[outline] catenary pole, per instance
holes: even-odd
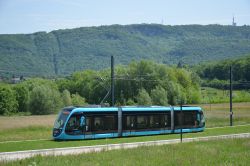
[[[114,93],[115,95],[114,82],[114,59],[112,55],[111,57],[111,106],[114,106],[115,104],[115,98]]]
[[[181,118],[181,125],[180,138],[180,139],[182,143],[183,132],[182,134],[183,122],[183,117],[182,104],[182,99],[180,104]]]
[[[232,83],[232,78],[233,80],[232,76],[233,78],[232,71],[232,66],[230,66],[230,126],[234,125],[233,124],[233,118],[232,103],[232,89],[233,91]]]

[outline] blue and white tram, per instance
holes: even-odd
[[[177,107],[165,107],[161,106],[141,107],[69,107],[63,108],[55,122],[53,130],[53,139],[58,140],[90,139],[120,137],[147,135],[177,133],[181,132],[181,127],[183,132],[199,132],[204,130],[205,126],[205,122],[203,112],[200,107],[189,106]]]

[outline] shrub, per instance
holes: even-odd
[[[76,94],[72,94],[72,104],[75,106],[83,106],[87,104],[85,101],[85,98],[81,97],[77,92]]]
[[[59,91],[48,86],[44,85],[41,85],[36,87],[31,91],[30,107],[30,112],[33,114],[39,115],[44,114],[51,114],[56,112],[62,105],[62,103]]]
[[[64,106],[68,106],[72,105],[72,101],[70,93],[66,88],[62,93],[62,101]]]
[[[14,88],[14,89],[16,93],[16,99],[18,102],[18,111],[21,112],[27,112],[28,110],[28,105],[30,94],[27,86],[26,86],[22,84],[17,84]]]
[[[132,106],[137,104],[134,102],[135,101],[129,98],[126,103],[126,105],[130,105],[129,106],[131,105]]]
[[[147,106],[152,105],[152,103],[151,99],[149,95],[145,89],[141,89],[139,92],[138,96],[137,97],[137,102],[139,105],[143,105]]]
[[[16,99],[15,91],[12,90],[9,86],[1,85],[0,88],[0,115],[5,115],[3,114],[8,115],[14,113],[16,113],[18,109],[18,103]]]
[[[160,86],[157,86],[156,88],[151,91],[152,104],[153,103],[155,105],[162,105],[164,106],[168,105],[168,101],[167,94],[166,90]]]

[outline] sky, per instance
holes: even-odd
[[[232,18],[234,15],[237,25],[250,25],[250,0],[0,0],[0,34],[32,33],[40,31],[44,31],[49,32],[53,30],[62,29],[76,28],[80,27],[119,24],[125,25],[129,24],[154,23],[168,25],[201,24],[203,25],[212,24],[217,24],[228,25],[232,24]]]

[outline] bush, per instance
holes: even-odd
[[[157,86],[156,88],[151,91],[152,104],[153,103],[155,105],[159,105],[166,106],[168,105],[168,101],[167,94],[166,90],[160,86]]]
[[[72,94],[72,104],[75,106],[83,106],[87,104],[85,101],[85,98],[81,97],[77,92],[76,94]]]
[[[143,105],[147,106],[152,105],[152,103],[151,99],[149,95],[145,89],[141,89],[139,92],[138,96],[137,97],[137,101],[138,105]]]
[[[18,109],[18,103],[16,99],[16,96],[15,91],[12,90],[9,86],[1,85],[0,88],[0,115],[9,115],[13,113],[16,113]]]
[[[18,102],[18,111],[21,112],[27,112],[28,110],[28,104],[30,95],[29,92],[28,87],[22,84],[19,84],[15,86],[14,89],[16,93],[16,99]]]
[[[193,89],[191,89],[188,91],[187,102],[187,103],[192,104],[197,104],[201,102],[201,92],[197,90]]]
[[[71,106],[72,105],[72,101],[70,93],[66,88],[62,93],[62,101],[64,106]]]
[[[56,112],[62,105],[62,103],[59,91],[55,89],[53,89],[49,86],[43,85],[35,87],[31,92],[30,107],[30,112],[37,115],[48,114],[56,113]]]
[[[135,100],[129,99],[128,99],[126,103],[126,105],[133,106],[137,104],[133,101]]]

